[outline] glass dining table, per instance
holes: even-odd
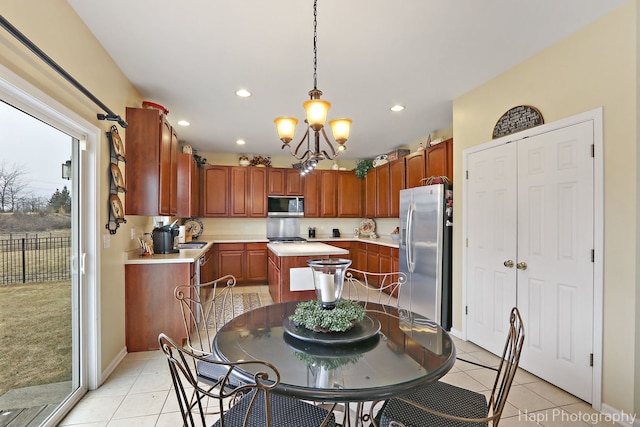
[[[365,319],[345,333],[314,332],[295,325],[289,319],[300,301],[290,301],[261,307],[239,315],[220,329],[214,339],[214,350],[221,359],[229,361],[244,360],[263,360],[274,364],[280,373],[280,382],[274,392],[316,402],[357,404],[355,426],[369,418],[362,410],[362,402],[382,400],[411,392],[432,381],[436,381],[448,372],[455,362],[455,346],[449,334],[436,323],[416,313],[383,304],[367,303]],[[241,381],[244,374],[249,381],[255,372],[239,372]],[[347,409],[344,425],[351,425],[350,413]]]

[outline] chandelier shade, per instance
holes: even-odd
[[[297,118],[287,117],[279,117],[274,120],[277,130],[279,138],[287,145],[293,138],[295,133],[295,128],[298,122]]]
[[[318,131],[322,129],[326,121],[329,109],[331,105],[328,101],[323,100],[319,99],[314,99],[304,102],[303,106],[306,112],[307,123],[314,131]]]
[[[317,0],[314,0],[313,10],[314,16],[313,27],[314,31],[313,46],[313,73],[314,87],[309,93],[310,99],[302,104],[306,113],[305,123],[307,128],[301,140],[293,148],[290,144],[294,137],[298,120],[292,117],[279,117],[274,120],[279,138],[283,142],[282,149],[288,147],[293,157],[301,161],[304,173],[316,167],[319,161],[326,159],[333,160],[341,152],[346,149],[345,144],[349,137],[352,120],[346,118],[334,119],[329,122],[337,146],[337,150],[328,138],[324,127],[326,122],[331,103],[325,100],[321,99],[322,91],[317,89]],[[323,141],[329,148],[321,150],[320,146]]]

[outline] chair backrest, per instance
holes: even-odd
[[[236,283],[235,276],[227,275],[213,281],[195,285],[183,285],[175,287],[174,296],[180,305],[186,336],[186,344],[190,350],[200,355],[207,355],[212,354],[212,339],[216,332],[226,323],[235,317],[233,295],[232,291]]]
[[[493,425],[497,426],[506,403],[508,394],[517,370],[525,336],[525,330],[523,325],[521,316],[518,309],[515,307],[510,311],[509,329],[507,338],[491,395],[488,404],[491,416],[493,414]]]
[[[185,426],[193,427],[198,426],[204,427],[213,423],[205,419],[207,408],[214,401],[220,413],[220,426],[225,427],[225,405],[228,407],[235,402],[237,397],[242,396],[250,400],[246,407],[243,426],[248,424],[250,415],[259,417],[260,425],[271,426],[270,392],[280,381],[280,374],[272,364],[262,361],[252,361],[222,362],[203,355],[199,355],[177,345],[171,338],[162,333],[158,337],[159,345],[167,358],[173,384]],[[225,374],[216,379],[199,377],[197,370],[192,368],[197,366],[207,370],[202,364],[222,367]],[[243,381],[241,385],[233,386],[229,381],[230,377],[242,369],[257,372],[253,377],[253,381]],[[234,421],[235,426],[239,425]]]
[[[374,302],[398,307],[398,294],[402,285],[407,282],[407,277],[405,273],[401,272],[391,272],[377,273],[348,268],[345,273],[345,282],[342,297],[347,299],[365,302],[365,309],[368,302]]]

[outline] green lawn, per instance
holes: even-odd
[[[60,281],[13,285],[0,285],[0,347],[3,351],[0,361],[0,395],[11,389],[71,380],[71,349],[72,345],[71,328],[71,281]]]

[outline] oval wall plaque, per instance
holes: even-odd
[[[544,124],[544,120],[539,110],[534,107],[525,105],[520,105],[522,106],[513,107],[501,116],[494,127],[493,134],[494,139],[543,124]]]

